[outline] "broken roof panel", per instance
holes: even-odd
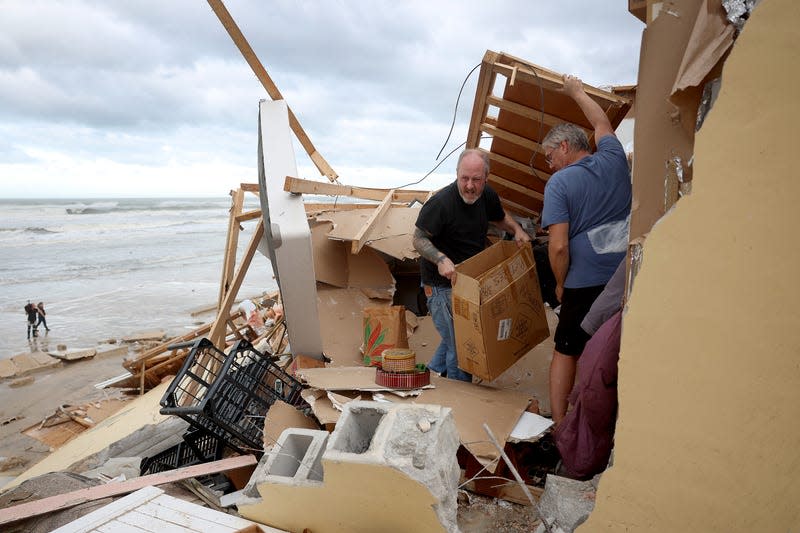
[[[540,143],[554,125],[564,122],[569,122],[584,128],[593,144],[591,125],[571,98],[561,92],[563,85],[559,74],[506,54],[487,51],[482,62],[467,140],[467,148],[479,148],[483,137],[491,137],[490,149],[481,148],[489,154],[490,164],[489,182],[502,198],[504,208],[516,214],[537,219],[542,210],[544,186],[551,175]],[[630,107],[629,99],[586,85],[586,93],[601,105],[615,129],[622,120]],[[495,94],[495,87],[502,85],[502,96]]]

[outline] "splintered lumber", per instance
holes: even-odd
[[[236,217],[235,220],[240,223],[246,221],[252,220],[258,218],[262,216],[262,212],[259,208],[255,210],[252,210],[241,214]]]
[[[241,213],[244,200],[244,191],[241,189],[231,192],[232,199],[229,220],[223,264],[220,287],[217,304],[219,310],[219,306],[222,302],[229,287],[234,271],[237,246],[240,231],[237,218]]]
[[[255,74],[269,95],[274,100],[284,100],[282,95],[251,47],[245,37],[221,0],[208,0],[209,4]],[[322,175],[324,175],[333,183],[339,176],[316,149],[294,114],[292,110],[288,107],[289,125],[303,147]]]
[[[20,520],[72,507],[84,503],[129,493],[148,486],[155,486],[191,478],[223,472],[257,464],[256,456],[250,455],[233,457],[155,474],[143,476],[126,481],[95,486],[0,509],[0,525],[11,523]]]
[[[423,203],[428,196],[430,191],[416,190],[402,190],[369,188],[327,183],[286,176],[284,187],[284,191],[297,194],[313,194],[335,196],[347,196],[366,200],[383,201],[386,197],[387,193],[392,192],[391,201],[396,202],[409,203],[415,201]]]
[[[140,369],[142,363],[151,359],[165,352],[170,345],[181,343],[194,339],[208,333],[211,329],[213,323],[208,323],[196,329],[191,332],[181,336],[173,338],[139,354],[133,358],[123,361],[123,366],[132,373],[137,373]]]
[[[229,288],[225,296],[218,309],[217,317],[211,329],[209,339],[215,346],[224,348],[223,344],[225,333],[225,329],[229,315],[229,310],[233,303],[237,295],[253,257],[264,234],[264,222],[262,218],[258,223],[253,235],[232,280]]]
[[[351,245],[351,253],[356,254],[361,250],[374,228],[383,218],[390,207],[395,190],[393,189],[388,192],[383,200],[373,212],[364,224],[359,230]]]

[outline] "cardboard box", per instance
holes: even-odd
[[[518,247],[514,241],[501,241],[456,266],[457,276],[453,291],[453,315],[459,368],[488,381],[496,378],[530,350],[550,335],[532,253],[531,246]]]

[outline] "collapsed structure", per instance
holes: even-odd
[[[744,529],[787,530],[800,526],[797,483],[797,387],[798,313],[791,302],[800,294],[792,277],[800,258],[780,228],[790,227],[799,218],[791,203],[797,187],[788,163],[797,106],[791,106],[796,70],[782,68],[774,51],[798,39],[793,25],[800,19],[800,8],[786,0],[767,0],[736,15],[733,1],[629,1],[630,10],[649,23],[644,35],[635,106],[634,198],[628,280],[629,301],[620,356],[620,411],[613,467],[603,475],[596,508],[582,529]],[[516,482],[488,490],[479,476],[464,486],[519,502],[542,492],[503,467],[504,450],[533,395],[546,400],[534,384],[502,381],[520,371],[513,367],[490,388],[432,378],[433,387],[408,398],[392,397],[391,404],[359,402],[360,395],[383,399],[391,392],[374,384],[374,369],[357,366],[360,322],[364,306],[406,301],[407,262],[415,256],[408,240],[415,209],[395,202],[424,202],[428,192],[362,189],[297,179],[289,135],[297,122],[284,102],[261,103],[260,176],[261,213],[241,214],[241,190],[234,192],[229,239],[217,317],[205,333],[213,349],[196,341],[137,359],[139,388],[152,390],[111,420],[81,435],[17,480],[81,463],[118,441],[120,435],[163,420],[163,399],[175,395],[175,382],[158,384],[159,370],[195,380],[171,406],[208,425],[209,413],[181,398],[203,399],[220,377],[240,386],[255,367],[270,367],[250,349],[258,336],[243,330],[229,312],[250,259],[266,237],[280,283],[293,365],[262,381],[270,403],[263,425],[255,412],[237,419],[256,423],[262,433],[238,443],[238,451],[260,454],[274,444],[252,476],[255,459],[235,464],[248,472],[238,481],[240,512],[262,524],[290,530],[351,531],[401,527],[402,513],[373,514],[353,502],[354,489],[381,497],[382,504],[418,509],[414,530],[454,530],[455,456],[459,438],[468,457],[460,457],[468,479],[483,467]],[[490,135],[491,182],[512,212],[534,219],[540,211],[544,174],[538,142],[552,120],[568,118],[547,107],[556,101],[557,76],[516,58],[491,52],[485,56],[467,144],[479,148],[481,132]],[[346,192],[381,203],[338,210],[308,209],[298,193]],[[260,220],[238,269],[232,256],[240,220]],[[431,332],[429,320],[410,316],[412,348],[423,354]],[[627,112],[627,98],[599,91],[616,126]],[[257,385],[227,388],[243,410],[243,397],[259,396]],[[333,181],[338,177],[309,143],[303,145],[322,172]],[[574,529],[587,517],[568,524],[543,516],[544,528]],[[216,351],[220,364],[186,364],[192,358]],[[324,516],[305,516],[297,503],[311,499]],[[0,524],[21,519],[20,509],[0,509]],[[503,96],[491,94],[497,72],[507,77]],[[222,429],[218,437],[226,446],[240,434],[237,428]],[[281,355],[285,342],[262,344],[265,353]],[[776,281],[750,289],[754,272]],[[208,473],[229,468],[200,460]],[[536,349],[524,358],[540,361],[547,350]],[[742,471],[742,481],[732,483],[732,464]],[[49,503],[38,505],[41,512],[62,508]],[[733,47],[744,18],[750,19]],[[236,417],[226,414],[215,429]],[[526,119],[544,124],[537,132]],[[223,460],[216,448],[208,459]],[[210,1],[218,15],[222,3]]]

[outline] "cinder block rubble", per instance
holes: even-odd
[[[288,429],[283,432],[272,452],[265,456],[237,504],[241,515],[272,526],[290,530],[339,531],[411,530],[416,531],[457,531],[457,489],[460,472],[456,457],[459,439],[451,409],[436,405],[416,405],[355,401],[346,405],[334,431],[330,436],[324,431]],[[307,506],[312,500],[316,513],[307,513]]]
[[[264,483],[282,484],[287,485],[320,484],[323,480],[322,456],[327,444],[329,436],[328,431],[291,428],[283,431],[273,449],[262,457],[248,484],[243,491],[243,495],[250,498],[259,498],[257,486]]]
[[[546,531],[553,533],[571,533],[588,518],[594,507],[596,491],[600,476],[599,474],[589,481],[580,481],[553,475],[548,475],[546,480],[545,489],[538,506],[539,513],[542,524],[537,528],[536,533],[542,533]]]

